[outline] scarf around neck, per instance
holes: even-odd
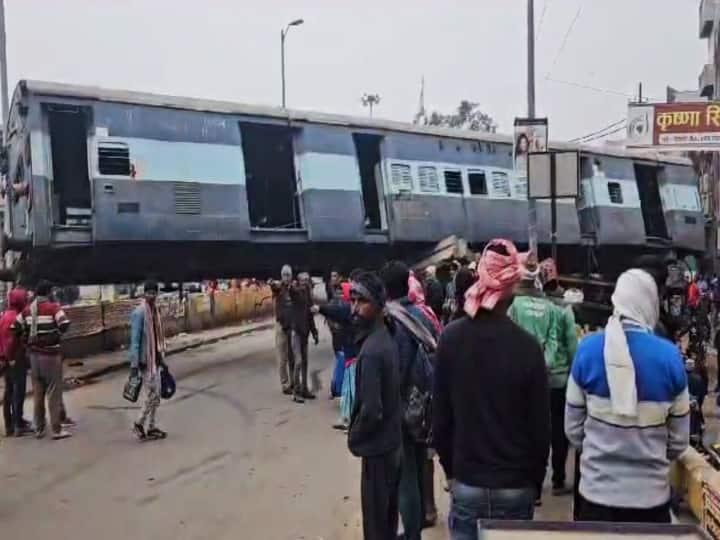
[[[614,311],[605,328],[605,337],[603,355],[612,408],[613,413],[624,416],[635,417],[638,411],[638,403],[635,368],[629,349],[624,325],[637,327],[651,333],[659,320],[659,302],[657,286],[651,275],[641,269],[632,269],[625,272],[619,277],[612,298]]]
[[[147,368],[150,375],[155,375],[158,370],[159,361],[163,359],[166,351],[166,347],[162,320],[160,316],[156,305],[151,305],[144,299],[142,304],[144,317],[143,334],[143,343]]]

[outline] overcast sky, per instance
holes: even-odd
[[[302,16],[306,24],[291,29],[287,42],[288,107],[365,115],[359,97],[365,92],[379,93],[383,99],[375,115],[409,122],[417,109],[421,76],[426,78],[426,108],[449,112],[462,98],[476,101],[499,122],[501,132],[510,132],[514,117],[526,114],[526,0],[203,0],[6,0],[9,76],[12,87],[22,77],[274,105],[280,103],[280,28],[288,21]],[[549,117],[551,139],[568,139],[592,132],[626,116],[627,97],[635,94],[640,80],[647,96],[664,100],[666,84],[681,89],[697,88],[699,72],[707,59],[707,42],[698,38],[698,0],[536,0],[538,114]],[[604,90],[592,90],[553,81],[563,81]]]

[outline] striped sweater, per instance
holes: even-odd
[[[34,339],[31,335],[32,322],[31,305],[27,306],[18,316],[16,327],[21,331],[30,351],[43,354],[60,354],[60,349],[61,336],[70,325],[70,321],[60,305],[43,297],[38,297],[37,318],[37,335]]]
[[[580,466],[581,471],[580,492],[586,500],[602,505],[623,508],[652,508],[666,503],[671,496],[668,477],[670,461],[677,458],[688,446],[689,434],[689,401],[686,375],[679,351],[671,342],[636,327],[625,326],[629,350],[635,367],[638,401],[638,413],[636,417],[618,416],[612,410],[603,354],[605,336],[602,332],[589,335],[579,345],[568,382],[565,427],[567,437],[574,446],[582,450]]]

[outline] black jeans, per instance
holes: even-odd
[[[564,427],[564,422],[566,395],[566,388],[557,389],[553,387],[550,391],[551,423],[552,472],[552,479],[553,487],[560,487],[564,486],[566,478],[566,465],[569,447],[569,443],[566,437]]]
[[[633,523],[671,523],[670,505],[670,501],[662,505],[651,508],[629,508],[609,507],[597,504],[587,500],[580,496],[580,508],[576,521],[614,522]]]
[[[12,366],[6,368],[4,376],[4,381],[5,387],[3,399],[3,414],[6,432],[9,433],[15,430],[23,428],[23,421],[24,403],[26,392],[27,364],[23,361],[16,363]]]
[[[363,534],[364,540],[396,540],[398,524],[398,493],[401,467],[402,449],[400,448],[387,454],[379,456],[362,458],[361,483],[361,501],[363,520]]]

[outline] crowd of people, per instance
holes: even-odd
[[[505,240],[493,240],[475,262],[451,265],[445,287],[432,267],[416,275],[404,262],[391,261],[375,272],[356,269],[345,279],[332,271],[327,304],[314,306],[308,278],[293,280],[291,268],[283,268],[281,281],[272,281],[276,318],[276,340],[282,391],[300,402],[311,395],[306,382],[308,335],[318,336],[311,315],[324,315],[331,329],[335,356],[331,397],[340,397],[340,417],[333,427],[347,431],[348,450],[361,459],[361,500],[365,539],[416,539],[438,519],[433,490],[433,456],[437,453],[450,492],[449,527],[453,540],[476,539],[478,519],[532,519],[541,499],[550,454],[552,495],[560,497],[575,493],[574,518],[585,521],[670,522],[669,465],[689,444],[688,373],[679,347],[656,334],[660,319],[660,297],[664,284],[652,268],[633,268],[619,276],[612,299],[613,313],[603,331],[589,334],[580,341],[569,294],[560,288],[554,260],[536,261]],[[574,483],[565,478],[570,446],[574,449],[576,464]],[[404,533],[398,537],[399,519]]]
[[[69,429],[76,424],[67,414],[63,400],[63,359],[60,344],[62,334],[69,328],[70,321],[60,305],[51,298],[52,283],[41,279],[33,292],[20,288],[13,288],[8,295],[8,304],[0,319],[0,369],[4,374],[3,414],[6,436],[20,436],[33,434],[38,438],[44,438],[48,431],[48,415],[51,436],[53,440],[65,439],[73,436]],[[24,406],[28,370],[32,379],[34,418],[33,424],[24,418]]]
[[[48,434],[48,417],[50,435],[53,440],[67,439],[73,435],[69,429],[77,425],[67,414],[63,398],[64,385],[61,340],[70,325],[70,321],[60,303],[54,297],[52,283],[41,279],[33,292],[17,286],[9,291],[6,308],[0,317],[0,370],[4,378],[3,413],[6,437],[18,437],[33,435],[40,440]],[[165,351],[165,338],[161,318],[155,301],[159,290],[158,282],[149,279],[144,285],[143,299],[130,315],[130,343],[129,352],[130,380],[137,379],[137,390],[144,389],[145,400],[138,418],[131,428],[139,440],[162,439],[168,435],[156,425],[156,414],[162,397],[168,397],[168,392],[174,392],[174,382],[164,361]],[[33,422],[25,420],[24,409],[28,371],[32,384],[33,408]]]
[[[690,400],[688,382],[698,378],[677,345],[664,337],[661,303],[667,276],[641,264],[621,274],[612,296],[613,312],[603,331],[588,334],[579,341],[570,295],[560,287],[554,260],[539,261],[518,251],[512,242],[500,239],[490,241],[480,257],[468,264],[453,263],[443,286],[433,266],[417,274],[402,261],[390,261],[377,271],[353,270],[345,280],[337,270],[330,274],[327,303],[315,305],[309,274],[282,267],[280,279],[269,281],[273,296],[280,390],[299,404],[316,398],[308,384],[308,341],[318,342],[317,314],[329,322],[335,359],[330,398],[340,398],[340,416],[332,427],[346,432],[349,451],[361,459],[361,501],[365,539],[396,540],[401,519],[404,540],[417,540],[437,519],[434,491],[434,456],[439,458],[450,494],[449,527],[453,540],[476,539],[478,519],[532,519],[541,497],[550,454],[552,495],[560,497],[575,493],[574,518],[585,521],[670,522],[669,465],[688,447]],[[0,359],[5,379],[3,410],[7,435],[47,435],[46,400],[52,439],[71,437],[63,400],[61,337],[71,323],[59,304],[50,300],[51,284],[42,280],[32,293],[18,287],[9,292],[7,308],[0,318]],[[130,317],[130,379],[145,389],[145,402],[132,430],[140,440],[165,438],[166,433],[157,427],[156,412],[166,392],[165,336],[156,303],[158,282],[146,281],[143,299]],[[34,423],[24,420],[23,407],[28,368],[33,385]],[[574,449],[576,465],[574,484],[565,477],[570,446]]]

